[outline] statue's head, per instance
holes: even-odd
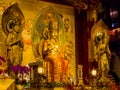
[[[56,39],[57,37],[58,39],[58,31],[56,29],[52,29],[54,30],[50,31],[50,38]]]
[[[16,17],[17,18],[13,18],[9,20],[7,24],[7,28],[9,32],[14,31],[12,30],[16,27],[14,26],[21,26],[21,19]]]
[[[58,23],[57,22],[53,22],[51,19],[49,22],[49,29],[48,27],[50,34],[50,38],[57,38],[58,36],[58,31],[59,31],[58,27]]]
[[[105,36],[103,32],[97,32],[96,36],[95,37],[95,44],[103,43],[104,36]]]

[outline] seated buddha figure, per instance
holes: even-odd
[[[61,44],[59,40],[59,30],[57,30],[57,29],[53,27],[49,29],[49,35],[50,37],[44,41],[43,46],[43,51],[42,49],[43,53],[42,52],[43,56],[43,59],[47,61],[48,63],[48,73],[47,71],[48,75],[47,73],[48,78],[48,82],[61,82],[65,81],[63,78],[63,76],[65,76],[62,70],[63,68],[63,66],[67,66],[68,63],[67,60],[64,59],[64,55],[63,50],[61,46]],[[50,23],[49,28],[51,25]],[[67,70],[66,68],[65,70]]]

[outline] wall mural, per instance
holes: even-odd
[[[2,56],[8,61],[10,61],[12,65],[18,64],[27,65],[27,64],[41,60],[50,62],[49,63],[49,76],[52,77],[48,79],[51,81],[61,81],[59,80],[65,81],[68,77],[75,78],[76,74],[75,67],[76,69],[75,52],[75,39],[74,18],[74,10],[72,7],[51,3],[41,1],[17,0],[17,2],[16,3],[7,1],[6,3],[9,7],[4,10],[4,14],[2,16],[2,26],[1,31],[5,34],[5,38],[3,39],[6,47],[4,55],[0,54]],[[11,38],[13,37],[14,39],[14,35],[8,35],[14,32],[13,27],[14,26],[15,28],[15,25],[19,26],[19,32],[20,33],[16,32],[16,42],[13,41],[15,40]],[[8,43],[10,38],[10,42],[14,42],[11,46],[9,42],[7,45],[7,41]],[[14,53],[17,53],[19,46],[19,50],[18,55]],[[61,77],[61,73],[62,74],[66,75],[63,77]],[[18,57],[16,60],[13,58]],[[16,49],[17,49],[16,51],[12,51]],[[7,46],[10,45],[10,47]],[[12,53],[12,54],[9,53],[13,52]],[[53,67],[50,66],[54,65],[53,66]],[[54,74],[51,73],[54,72]]]

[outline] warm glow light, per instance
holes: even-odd
[[[43,67],[38,67],[37,72],[38,70],[38,73],[42,74],[43,72]]]
[[[91,72],[92,76],[96,76],[97,74],[97,70],[93,69]]]

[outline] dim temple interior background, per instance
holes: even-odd
[[[35,1],[29,0],[1,0],[0,3],[0,39],[1,37],[0,46],[0,90],[116,90],[120,90],[120,0],[33,0]],[[54,39],[59,32],[59,37],[55,40],[60,40],[56,43],[62,44],[63,46],[68,45],[64,40],[68,40],[71,46],[73,47],[67,46],[73,50],[64,47],[59,49],[55,42],[49,44],[47,39],[51,39],[52,36]],[[21,31],[18,31],[15,36],[11,34],[15,26],[16,25],[20,26]],[[70,27],[73,29],[71,33],[66,34],[66,30]],[[49,45],[50,49],[44,51],[44,45],[41,44]],[[24,44],[20,39],[22,34],[25,39]],[[66,18],[66,27],[62,19]],[[31,31],[24,32],[24,29],[31,29]],[[56,55],[56,51],[61,51],[63,52]],[[65,56],[67,51],[69,58]],[[44,33],[43,27],[47,28]],[[102,45],[107,44],[103,49]],[[54,53],[51,49],[55,48]],[[45,8],[50,5],[52,7]],[[58,29],[58,33],[54,31]],[[26,37],[30,33],[31,36]],[[20,52],[22,48],[24,52]],[[21,89],[17,89],[17,87],[23,88]],[[107,55],[102,57],[105,53]],[[28,17],[30,21],[27,21]],[[17,47],[18,43],[20,47]],[[98,49],[99,46],[102,49]],[[51,57],[53,53],[55,55]],[[46,40],[44,43],[43,39]],[[20,33],[21,35],[16,35]],[[97,49],[99,51],[96,53]],[[54,7],[56,10],[55,12]],[[31,23],[32,19],[32,25]],[[50,35],[47,34],[50,33]]]

